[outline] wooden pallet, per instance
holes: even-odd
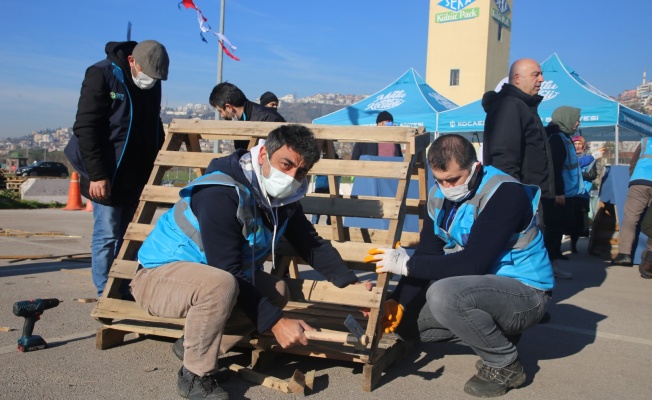
[[[332,225],[316,225],[319,234],[334,245],[350,269],[371,272],[373,268],[361,262],[368,250],[375,247],[392,247],[399,239],[403,245],[415,246],[420,234],[411,232],[402,233],[403,222],[407,213],[424,216],[427,196],[425,158],[425,150],[429,142],[429,135],[423,133],[423,128],[388,127],[332,126],[306,124],[323,146],[326,156],[312,168],[311,174],[329,176],[330,194],[309,194],[301,201],[305,212],[332,216]],[[166,170],[176,166],[196,169],[198,176],[202,175],[211,160],[224,154],[200,153],[199,139],[218,140],[250,140],[250,147],[280,124],[273,123],[192,120],[172,120],[164,144],[156,159],[153,171],[141,196],[140,203],[133,220],[126,232],[121,250],[110,271],[106,289],[92,313],[94,317],[106,325],[98,331],[96,344],[99,349],[106,349],[122,343],[126,334],[131,332],[177,338],[183,334],[184,320],[151,316],[134,303],[121,300],[119,290],[122,281],[131,279],[137,270],[136,253],[153,227],[152,219],[158,207],[169,207],[178,201],[179,188],[160,186]],[[300,279],[296,265],[303,263],[288,243],[282,243],[277,250],[276,274],[283,277],[291,267],[287,282],[291,290],[291,300],[284,310],[285,316],[301,318],[318,329],[347,332],[342,323],[349,313],[356,316],[372,342],[362,350],[343,344],[319,343],[282,349],[268,337],[257,337],[248,343],[255,347],[254,358],[270,351],[290,353],[363,363],[363,390],[370,391],[378,382],[382,373],[407,347],[392,335],[380,336],[380,321],[389,283],[387,274],[379,275],[373,290],[367,291],[361,284],[339,289],[326,281]],[[334,141],[349,142],[391,142],[406,146],[403,162],[358,161],[334,159]],[[351,196],[339,195],[338,180],[339,176],[352,176],[397,179],[398,187],[395,197]],[[387,218],[390,222],[388,230],[343,227],[342,217]],[[419,199],[407,199],[408,185],[419,184]],[[368,321],[361,316],[358,308],[369,308],[371,312]]]

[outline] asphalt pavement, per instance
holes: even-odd
[[[95,304],[77,301],[96,297],[88,262],[60,261],[56,258],[18,261],[1,257],[0,262],[0,399],[176,399],[176,374],[181,364],[171,351],[171,339],[130,337],[123,346],[101,351],[95,348],[95,332],[101,325],[89,316]],[[608,262],[587,254],[587,238],[579,242],[580,254],[572,254],[560,264],[575,275],[572,280],[558,280],[550,310],[552,320],[526,331],[518,347],[527,376],[524,386],[508,392],[504,399],[647,399],[652,397],[652,280],[641,279],[637,268],[610,266]],[[316,371],[315,392],[306,397],[317,399],[472,399],[461,390],[465,382],[474,374],[477,357],[467,346],[455,343],[421,344],[386,370],[378,386],[371,392],[362,391],[362,368],[360,364],[282,354],[268,374],[287,380],[297,368],[300,372]],[[0,236],[0,256],[63,256],[90,252],[92,216],[88,211],[38,210],[0,210],[0,229],[35,233],[59,232],[49,236]],[[17,341],[21,334],[23,319],[12,315],[13,302],[35,298],[57,298],[64,301],[57,307],[46,311],[33,330],[50,344],[47,349],[26,353],[16,351]],[[284,394],[234,377],[222,385],[234,399],[289,399],[303,396]],[[250,359],[248,351],[228,353],[219,363],[246,365]],[[5,333],[2,328],[14,329]]]

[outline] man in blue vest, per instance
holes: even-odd
[[[308,188],[307,173],[320,157],[320,151],[311,130],[299,125],[283,125],[271,132],[265,143],[256,146],[249,151],[239,150],[229,156],[212,160],[204,174],[179,191],[181,200],[160,218],[138,253],[138,260],[141,265],[131,284],[132,292],[137,303],[153,315],[185,319],[183,365],[178,375],[178,394],[189,399],[228,399],[228,394],[217,385],[218,356],[225,353],[239,340],[253,332],[271,332],[283,348],[308,342],[303,331],[313,329],[304,321],[284,318],[282,310],[289,298],[289,289],[281,279],[264,272],[262,267],[269,254],[273,257],[279,238],[284,236],[302,257],[333,284],[340,288],[358,282],[356,275],[344,265],[340,256],[330,243],[321,238],[305,215],[299,202]]]
[[[629,266],[633,265],[631,254],[633,250],[633,245],[637,231],[637,227],[641,220],[645,211],[652,203],[652,141],[645,137],[638,146],[630,163],[630,177],[628,193],[624,208],[624,220],[621,225],[619,234],[618,255],[611,261],[611,265]],[[652,238],[648,238],[647,245],[647,251],[644,258],[639,266],[642,276],[644,276],[644,271],[652,272]]]
[[[499,396],[525,382],[526,376],[518,356],[516,345],[523,331],[536,324],[542,318],[550,301],[554,282],[552,267],[535,219],[540,190],[535,186],[522,184],[512,177],[493,167],[479,164],[472,143],[458,135],[444,135],[435,140],[428,151],[428,162],[437,183],[428,196],[428,217],[424,222],[419,244],[411,258],[400,245],[395,249],[371,249],[365,262],[376,262],[376,273],[391,273],[403,275],[386,304],[382,323],[385,333],[394,332],[405,340],[438,341],[458,339],[470,346],[482,359],[476,363],[477,373],[465,384],[464,392],[479,397]]]

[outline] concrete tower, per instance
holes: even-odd
[[[430,0],[430,7],[426,75],[426,82],[444,96],[461,105],[480,99],[486,91],[493,90],[502,79],[508,75],[511,32],[512,0]]]

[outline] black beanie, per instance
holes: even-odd
[[[387,111],[383,111],[379,113],[376,119],[376,122],[377,124],[381,122],[388,121],[393,122],[393,116]]]
[[[267,91],[260,96],[260,105],[264,106],[271,102],[277,102],[278,104],[278,99],[276,95],[273,93],[269,91]]]

